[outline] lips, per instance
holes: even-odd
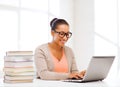
[[[65,44],[67,42],[63,40],[59,41],[63,44]]]

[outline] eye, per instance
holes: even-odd
[[[67,33],[65,34],[68,36],[71,34]]]
[[[66,34],[63,32],[58,33],[61,35],[62,35]]]

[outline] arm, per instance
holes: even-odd
[[[72,60],[71,63],[72,61],[71,66],[71,71],[70,69],[71,73],[78,73],[79,72],[77,68],[75,57],[73,52],[72,49],[69,49],[70,53],[68,54],[72,54],[69,56],[72,56]]]
[[[72,61],[71,73],[78,73],[79,72],[77,68],[76,62],[74,57],[73,56]]]
[[[47,80],[56,80],[67,79],[69,77],[69,73],[61,73],[53,72],[48,70],[48,66],[46,61],[46,57],[44,51],[41,49],[36,49],[35,52],[35,63],[38,76],[42,79]]]

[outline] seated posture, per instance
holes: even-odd
[[[38,77],[41,79],[46,80],[62,80],[70,78],[77,78],[75,79],[83,78],[83,77],[85,73],[85,71],[83,71],[79,72],[77,68],[74,55],[72,49],[66,46],[65,45],[65,44],[72,35],[72,34],[69,30],[69,24],[65,21],[67,20],[55,18],[50,22],[51,29],[52,41],[45,44],[43,44],[39,46],[36,48],[34,56],[35,56],[35,64],[36,68],[37,76]]]

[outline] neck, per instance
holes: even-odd
[[[63,49],[63,47],[59,46],[57,43],[53,42],[49,43],[50,46],[57,51],[62,51]]]

